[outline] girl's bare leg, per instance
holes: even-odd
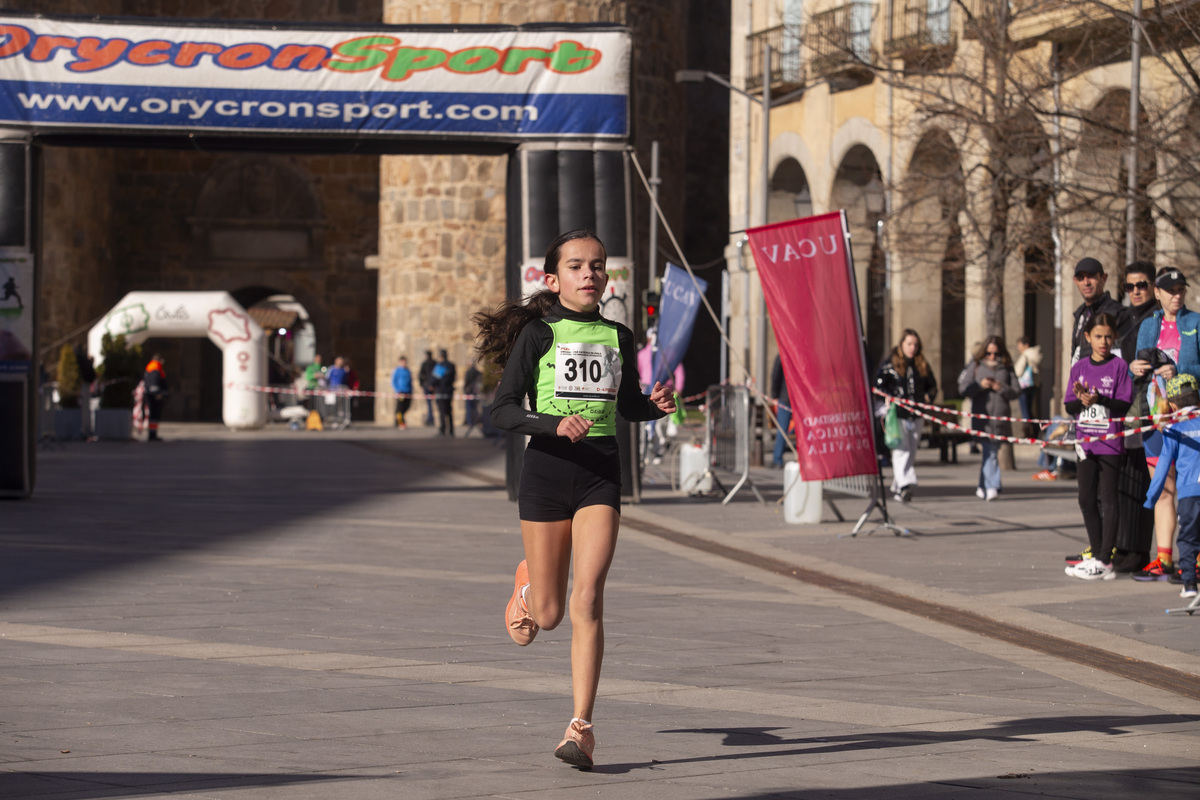
[[[529,571],[530,585],[525,594],[526,607],[539,627],[546,630],[554,630],[562,620],[566,609],[566,596],[572,544],[572,520],[550,522],[532,522],[521,520],[521,527],[526,560]]]
[[[1177,524],[1176,499],[1176,472],[1173,464],[1170,473],[1166,480],[1162,493],[1154,507],[1155,533],[1156,547],[1168,551],[1172,548],[1174,535]],[[1154,468],[1151,468],[1151,475],[1153,478]]]
[[[591,721],[594,707],[604,650],[603,605],[605,581],[614,555],[620,519],[618,509],[603,505],[585,506],[576,513],[573,525],[574,555],[574,581],[570,601],[572,632],[571,660],[575,717]]]

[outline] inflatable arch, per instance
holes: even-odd
[[[98,366],[101,360],[101,342],[104,334],[124,335],[128,344],[138,344],[152,337],[195,338],[206,337],[223,351],[223,423],[231,429],[251,429],[263,427],[268,419],[266,395],[256,391],[233,387],[239,385],[266,385],[267,369],[266,339],[261,329],[238,302],[227,292],[133,292],[126,295],[88,334],[88,352]]]

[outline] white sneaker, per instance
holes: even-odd
[[[985,494],[985,500],[990,501],[995,500],[999,493],[999,490],[995,488],[987,488]]]
[[[980,499],[985,499],[986,495],[984,489],[981,487],[976,489],[976,496]]]
[[[1112,580],[1116,578],[1116,574],[1111,564],[1105,564],[1093,558],[1089,558],[1075,565],[1070,565],[1065,568],[1065,575],[1085,580]]]

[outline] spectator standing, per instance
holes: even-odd
[[[1156,296],[1155,283],[1157,271],[1154,265],[1147,261],[1136,261],[1127,266],[1124,281],[1124,292],[1131,304],[1123,308],[1118,318],[1118,341],[1116,354],[1131,364],[1137,357],[1137,339],[1142,322],[1160,308]]]
[[[1178,570],[1171,571],[1168,580],[1182,584],[1180,596],[1186,598],[1197,597],[1197,555],[1200,550],[1200,448],[1196,445],[1200,437],[1200,417],[1182,420],[1166,428],[1159,464],[1163,469],[1157,471],[1146,498],[1145,507],[1157,509],[1157,501],[1166,481],[1169,466],[1178,471],[1179,478],[1179,507],[1180,527],[1178,541],[1180,553]],[[1173,411],[1196,411],[1200,403],[1200,386],[1194,376],[1183,372],[1168,382],[1166,392],[1168,403]]]
[[[1064,410],[1077,418],[1076,433],[1078,438],[1099,437],[1119,433],[1124,427],[1114,419],[1125,415],[1132,399],[1132,385],[1127,362],[1111,352],[1116,341],[1117,317],[1101,311],[1088,319],[1084,331],[1090,346],[1089,357],[1076,362],[1071,369],[1064,398]],[[1116,577],[1112,562],[1118,526],[1117,484],[1124,444],[1123,437],[1110,440],[1084,442],[1076,446],[1083,451],[1077,465],[1078,499],[1087,532],[1091,556],[1065,568],[1067,575],[1086,580],[1108,580]]]
[[[482,423],[479,415],[480,403],[480,395],[482,391],[482,374],[477,366],[477,360],[472,358],[464,375],[462,389],[464,396],[465,415],[464,422],[465,426],[464,437],[468,436],[472,428]]]
[[[1090,347],[1083,332],[1088,319],[1096,313],[1107,312],[1118,318],[1123,307],[1109,295],[1105,288],[1107,276],[1100,262],[1094,258],[1086,257],[1077,262],[1074,277],[1076,287],[1083,301],[1073,313],[1074,324],[1072,341],[1073,348],[1071,361],[1072,365],[1081,359],[1090,356]]]
[[[437,363],[434,358],[432,350],[426,350],[425,358],[419,368],[418,375],[418,384],[424,394],[426,403],[426,413],[424,423],[428,427],[434,424],[434,392],[432,382],[432,374]]]
[[[656,382],[653,373],[653,361],[656,349],[656,331],[652,329],[646,333],[646,344],[637,352],[637,367],[639,384],[643,392],[647,392]],[[658,426],[658,420],[652,419],[644,423],[646,436],[649,437],[655,464],[660,462],[666,442],[666,436],[663,429]],[[672,393],[681,392],[684,386],[685,374],[682,361],[675,368],[672,374],[661,381]]]
[[[333,365],[328,371],[326,378],[328,388],[338,390],[347,388],[346,377],[345,361],[343,357],[339,356],[335,358]]]
[[[401,356],[391,376],[391,384],[393,392],[397,395],[395,409],[395,426],[402,430],[406,429],[405,415],[411,405],[413,385],[411,371],[409,370],[406,356]]]
[[[774,402],[774,408],[777,424],[771,463],[772,468],[782,468],[784,464],[783,457],[787,444],[788,430],[793,416],[787,384],[782,365],[781,356],[777,354],[773,363],[770,388],[770,397]]]
[[[1043,355],[1039,345],[1032,345],[1026,337],[1020,337],[1017,341],[1018,357],[1014,365],[1014,372],[1017,377],[1019,391],[1018,400],[1021,417],[1027,420],[1034,418],[1039,385],[1040,371]],[[1031,428],[1036,429],[1034,423],[1025,423],[1027,437]]]
[[[439,358],[434,367],[431,379],[431,388],[434,395],[438,414],[439,435],[444,436],[454,437],[454,425],[452,404],[456,374],[456,366],[449,361],[447,351],[443,349],[439,351]]]
[[[326,371],[320,354],[315,354],[312,362],[305,369],[303,375],[304,386],[307,392],[315,392],[324,384]],[[315,403],[311,394],[305,398],[305,404],[310,410],[315,408]]]
[[[1154,514],[1143,505],[1151,481],[1142,435],[1134,433],[1125,437],[1125,453],[1118,482],[1118,528],[1113,567],[1117,573],[1140,572],[1149,563],[1154,545]],[[1138,335],[1141,323],[1159,308],[1155,293],[1156,268],[1150,261],[1136,261],[1126,267],[1123,290],[1130,303],[1118,318],[1119,355],[1128,362],[1136,359]],[[1145,397],[1149,377],[1134,378],[1133,387],[1135,402],[1129,414],[1144,415],[1150,412],[1138,400]],[[1125,427],[1141,427],[1141,423],[1134,422]]]
[[[992,417],[1009,417],[1011,412],[1011,401],[1018,396],[1017,382],[1012,366],[1013,362],[1001,337],[989,336],[960,374],[957,381],[960,394],[971,399],[971,412]],[[1005,420],[972,418],[972,429],[990,436],[981,438],[982,460],[977,496],[987,501],[993,501],[1002,490],[998,453],[1000,443],[991,436],[1011,436],[1011,423]]]
[[[1155,292],[1160,307],[1143,320],[1137,337],[1136,358],[1129,366],[1135,378],[1167,382],[1178,374],[1200,375],[1200,333],[1200,313],[1187,309],[1184,302],[1188,283],[1180,270],[1171,268],[1160,271],[1155,280]],[[1162,477],[1157,502],[1154,508],[1155,522],[1156,558],[1141,571],[1132,575],[1136,580],[1153,581],[1167,581],[1174,569],[1172,542],[1177,522],[1175,499],[1176,484],[1173,467],[1165,466],[1172,473]],[[1162,435],[1155,431],[1144,438],[1146,458],[1153,479],[1158,473],[1158,458],[1162,445]]]
[[[148,441],[160,441],[158,430],[161,419],[162,405],[169,393],[162,358],[159,354],[154,354],[145,369],[143,379],[148,421]]]
[[[890,356],[881,366],[875,378],[876,387],[890,396],[922,403],[932,403],[939,389],[932,370],[923,355],[922,341],[914,329],[906,329]],[[890,452],[893,474],[891,489],[897,502],[909,502],[918,481],[915,470],[915,458],[920,439],[921,417],[898,405],[897,411],[902,433],[901,445]]]

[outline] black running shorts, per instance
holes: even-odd
[[[620,459],[615,437],[591,437],[574,444],[563,437],[539,437],[532,437],[526,450],[518,494],[519,516],[522,521],[537,522],[555,522],[572,519],[579,509],[594,505],[606,505],[619,511],[621,495]]]

